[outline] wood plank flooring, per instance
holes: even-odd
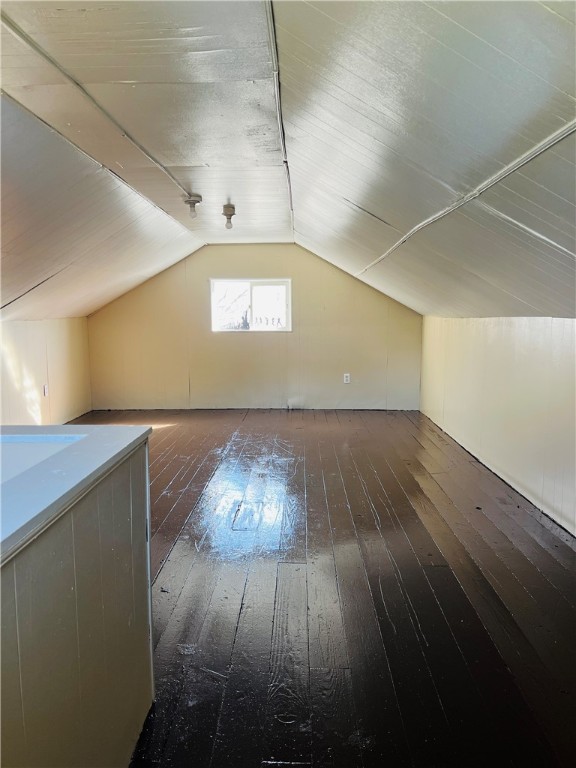
[[[470,768],[572,766],[576,747],[576,638],[575,541],[418,412],[228,410],[91,412],[74,423],[149,424],[155,428],[150,441],[154,639],[157,698],[133,756],[132,768],[213,768],[279,766]]]

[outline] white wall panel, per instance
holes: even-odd
[[[88,343],[88,327],[86,318],[76,318],[45,321],[47,372],[50,424],[63,424],[79,415],[91,410],[91,390]]]
[[[4,424],[36,425],[41,424],[62,424],[90,410],[92,406],[88,346],[88,330],[86,317],[71,319],[39,321],[2,321],[0,328],[1,340],[1,369],[2,393],[0,421]]]
[[[43,387],[48,379],[45,332],[44,324],[27,322],[9,323],[3,321],[0,325],[2,352],[1,422],[5,424],[36,424],[49,423],[49,408],[47,399],[43,396]]]
[[[454,319],[428,317],[424,319],[421,410],[479,459],[572,533],[576,533],[576,402],[575,379],[576,322],[571,319],[547,318],[516,318]]]
[[[183,408],[241,407],[348,408],[418,408],[419,396],[421,317],[298,247],[297,245],[208,246],[89,317],[89,331],[94,408]],[[292,278],[292,333],[215,333],[211,332],[210,278]],[[351,373],[351,384],[343,384],[343,373]]]

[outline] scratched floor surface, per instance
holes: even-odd
[[[575,542],[418,412],[229,410],[92,412],[76,423],[147,423],[155,426],[151,441],[152,556],[156,699],[131,762],[132,768],[259,768],[270,765],[483,768],[571,765],[574,752]]]

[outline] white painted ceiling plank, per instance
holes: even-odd
[[[573,32],[572,25],[560,16],[547,13],[539,4],[528,2],[522,4],[522,17],[518,17],[518,10],[513,3],[499,2],[490,7],[490,13],[478,2],[456,2],[452,3],[429,3],[436,13],[445,16],[490,46],[493,51],[500,51],[509,59],[519,64],[536,79],[544,80],[558,90],[574,96],[576,91],[575,62],[570,36]],[[538,35],[526,34],[526,30],[537,31]]]
[[[3,4],[3,13],[71,78],[63,87],[10,87],[9,93],[191,230],[204,242],[230,242],[235,237],[223,228],[222,205],[235,196],[234,184],[221,175],[218,198],[206,230],[201,220],[191,221],[184,199],[190,192],[205,194],[191,183],[186,193],[172,185],[118,129],[118,125],[141,146],[148,146],[153,157],[173,175],[172,166],[189,170],[219,166],[232,172],[245,168],[249,179],[261,168],[264,185],[269,167],[282,168],[284,192],[276,196],[274,216],[263,204],[258,184],[250,187],[251,194],[235,201],[239,210],[254,212],[240,224],[240,212],[234,221],[238,241],[293,241],[289,200],[279,141],[271,55],[265,3],[159,3],[137,2],[72,3],[34,2]]]
[[[389,222],[406,234],[479,189],[492,177],[510,167],[558,128],[564,131],[574,117],[574,99],[563,89],[570,77],[557,75],[562,58],[540,51],[544,74],[534,78],[532,68],[540,64],[516,48],[518,38],[538,37],[541,23],[545,34],[557,38],[560,50],[574,50],[573,32],[562,19],[549,21],[547,8],[532,10],[531,28],[509,35],[513,51],[463,24],[439,12],[446,4],[398,3],[275,3],[281,77],[287,93],[283,101],[289,159],[294,190],[306,190],[302,198],[294,192],[296,241],[322,253],[322,241],[338,239],[348,220],[330,216],[330,202],[318,206],[317,196],[331,189],[336,200],[349,190],[349,198],[373,214]],[[494,232],[472,221],[464,225],[454,212],[434,225],[433,250],[442,252],[438,281],[452,268],[454,287],[463,279],[465,302],[452,290],[453,308],[442,298],[442,311],[447,314],[467,312],[486,314],[486,308],[502,313],[573,313],[571,271],[557,271],[558,247],[570,250],[573,232],[567,218],[573,209],[557,211],[552,203],[556,194],[570,195],[572,178],[562,164],[559,144],[534,161],[541,182],[534,205],[527,188],[534,184],[519,173],[532,173],[528,165],[505,180],[529,195],[527,200],[497,184],[486,199],[495,211],[490,219]],[[429,301],[430,289],[413,249],[419,247],[421,267],[431,258],[425,230],[386,258],[395,264],[404,258],[411,260],[412,292],[402,294],[410,307],[435,312]],[[355,273],[396,298],[391,267]],[[315,234],[302,225],[302,209],[310,205],[324,230]],[[340,238],[339,264],[358,263],[353,245]],[[523,3],[506,12],[507,24],[514,18],[522,28]],[[484,304],[471,301],[465,285],[478,285]],[[371,271],[387,272],[386,282],[370,279]],[[314,184],[304,184],[308,169],[312,167]],[[429,178],[435,178],[437,193],[430,187]],[[491,289],[498,301],[487,301]],[[531,229],[540,234],[535,244]],[[486,251],[499,253],[493,260]],[[541,174],[555,163],[557,168]],[[522,260],[519,249],[527,250]]]
[[[409,242],[404,247],[401,256],[396,251],[389,259],[380,263],[361,278],[364,282],[387,293],[400,302],[414,307],[420,314],[457,317],[528,316],[546,314],[517,297],[509,295],[499,287],[460,267],[455,268],[454,264],[436,252],[426,251],[426,258],[422,258],[422,248]],[[427,291],[422,291],[421,285],[427,285]],[[414,281],[414,274],[418,274],[418,281]]]
[[[7,156],[3,169],[2,195],[8,190],[13,203],[7,210],[2,204],[3,251],[2,256],[2,318],[21,319],[83,315],[94,310],[196,250],[199,246],[196,238],[180,225],[22,108],[4,97],[2,101],[2,136],[8,145],[15,148],[17,157]],[[30,168],[34,173],[35,184],[28,182]],[[23,178],[25,194],[19,195]]]
[[[136,2],[5,2],[2,9],[81,86],[75,86],[33,49],[4,31],[3,65],[10,94],[184,225],[195,242],[296,242],[355,275],[375,263],[361,279],[423,313],[453,315],[574,314],[574,135],[562,140],[482,193],[483,185],[574,119],[574,14],[565,3],[492,3],[490,15],[480,2],[274,2],[287,156],[293,181],[294,231],[275,109],[274,57],[268,37],[266,3]],[[42,238],[53,248],[59,226],[76,245],[82,232],[64,212],[27,234],[27,209],[38,197],[27,190],[35,176],[23,153],[15,153],[14,164],[22,164],[21,187],[2,196],[14,227],[7,241],[7,257],[26,250],[15,270],[34,271]],[[113,229],[125,220],[100,198],[97,185],[89,188],[98,217],[110,219],[110,245],[122,241],[126,269],[133,267],[137,252],[126,238],[140,220],[136,214],[120,233]],[[204,195],[197,220],[189,219],[182,189],[124,137],[99,104],[187,189]],[[85,264],[81,258],[32,293],[45,302]],[[221,205],[229,200],[238,206],[233,231],[224,231]],[[38,188],[46,194],[50,165],[37,158]],[[86,252],[93,260],[99,248],[86,222]],[[118,289],[128,275],[100,273]],[[419,229],[459,202],[462,207]],[[414,230],[409,240],[393,251],[392,247]],[[79,189],[83,178],[68,178]],[[475,203],[466,200],[481,191]]]
[[[558,15],[576,25],[576,4],[573,2],[566,2],[566,0],[558,0],[560,1],[542,2],[540,4],[549,11]]]
[[[269,80],[244,82],[177,84],[95,84],[87,86],[87,90],[109,112],[143,145],[154,148],[155,157],[165,166],[179,166],[194,167],[213,166],[237,168],[277,165],[282,163],[276,120],[274,93]]]

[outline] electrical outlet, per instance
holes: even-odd
[[[43,387],[43,396],[46,397],[48,396],[48,384],[44,384]]]
[[[351,378],[349,373],[344,373],[343,377],[343,381],[345,384],[349,384],[351,379]]]

